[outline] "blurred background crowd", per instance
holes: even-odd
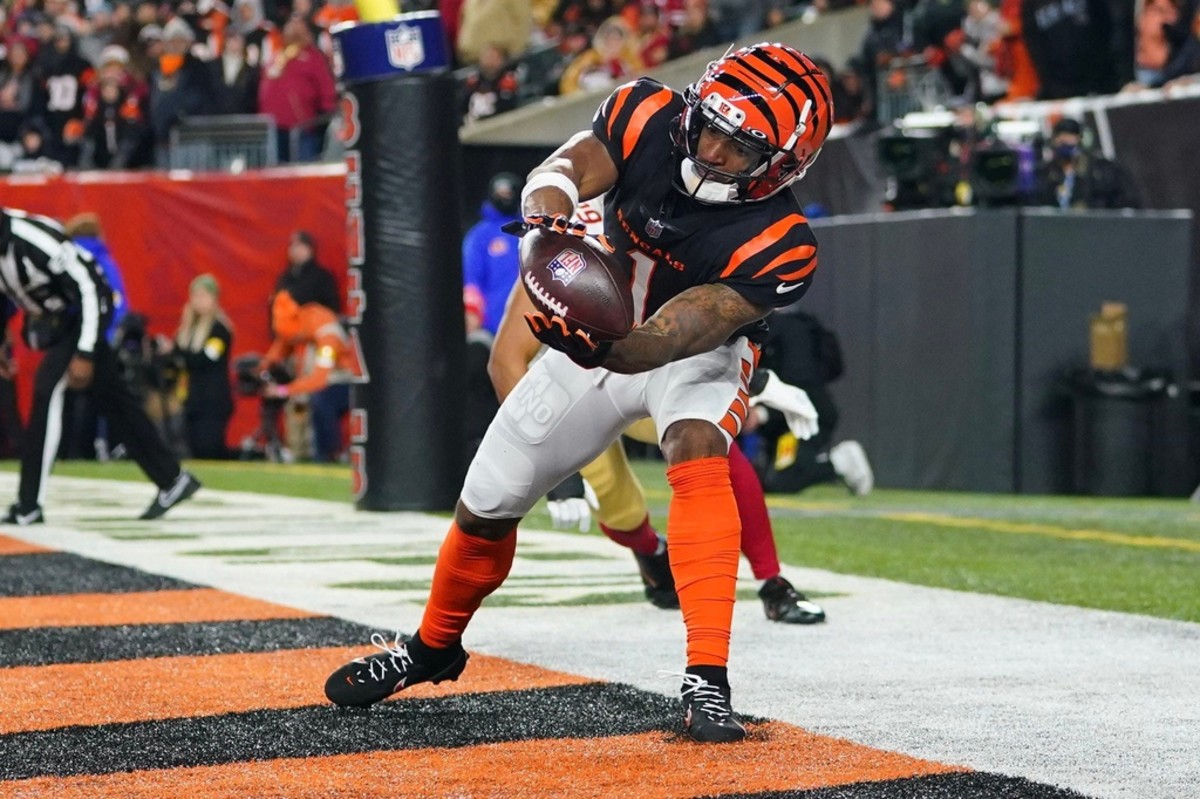
[[[0,7],[4,57],[0,66],[0,170],[20,173],[168,166],[172,132],[186,120],[220,115],[265,115],[272,123],[279,162],[317,160],[324,153],[336,95],[330,27],[358,16],[348,0],[130,0],[19,0]],[[946,108],[1025,99],[1051,99],[1186,85],[1200,74],[1200,0],[864,0],[870,20],[857,53],[843,64],[823,64],[832,77],[839,123],[876,128],[901,111],[887,105],[915,80],[925,81]],[[641,74],[670,60],[797,19],[811,20],[824,13],[856,4],[855,0],[416,0],[402,10],[438,9],[458,64],[459,106],[467,125],[544,97],[599,89]]]

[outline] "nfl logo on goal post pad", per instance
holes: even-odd
[[[351,22],[338,25],[331,30],[334,42],[334,63],[339,80],[349,83],[382,79],[399,74],[445,70],[449,68],[449,52],[439,14],[434,10],[399,15],[387,21],[373,23]]]

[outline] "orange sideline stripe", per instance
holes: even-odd
[[[874,749],[848,741],[820,736],[780,722],[752,727],[750,739],[740,744],[698,745],[672,734],[658,732],[606,738],[533,740],[448,749],[423,749],[286,759],[60,778],[36,778],[0,784],[0,796],[53,796],[60,799],[156,799],[163,796],[247,797],[262,796],[316,799],[365,796],[610,797],[654,796],[662,799],[817,788],[964,771],[968,770]]]
[[[103,626],[137,624],[307,618],[321,615],[213,589],[196,589],[106,594],[76,594],[24,597],[0,597],[0,629],[72,626]]]
[[[45,553],[55,551],[48,548],[4,535],[0,535],[0,556]]]
[[[92,725],[214,715],[263,709],[280,709],[326,704],[323,688],[327,675],[346,661],[375,651],[368,645],[362,647],[280,651],[264,653],[174,657],[0,669],[0,696],[4,696],[4,711],[0,716],[0,734],[59,728],[74,725]],[[456,682],[418,685],[403,692],[398,699],[582,684],[596,681],[482,655],[473,655],[462,677]]]

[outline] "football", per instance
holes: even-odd
[[[520,247],[520,279],[534,305],[548,316],[560,316],[574,329],[582,329],[597,341],[613,341],[625,338],[634,324],[634,314],[629,275],[617,258],[594,239],[537,228],[522,236]]]

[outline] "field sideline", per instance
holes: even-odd
[[[820,487],[797,495],[768,496],[781,558],[784,563],[929,586],[1154,616],[1200,623],[1200,590],[1196,589],[1200,565],[1200,506],[1182,499],[1127,499],[996,495],[878,490],[867,498],[853,498],[838,487]],[[244,462],[198,462],[191,466],[208,487],[348,502],[349,474],[345,467],[302,464],[285,465]],[[654,523],[663,525],[669,496],[661,462],[635,461],[634,466],[646,489]],[[133,464],[59,463],[56,473],[81,477],[144,480]],[[529,518],[528,527],[549,529],[549,519],[541,505]],[[13,463],[4,463],[0,470],[14,470]]]
[[[1093,561],[1122,549],[1194,563],[1194,537],[1150,532],[1136,525],[1148,506],[1179,533],[1194,510],[1185,503],[1098,503],[882,492],[864,502],[833,491],[780,499],[775,508],[787,574],[827,606],[829,623],[800,629],[767,622],[744,568],[734,618],[731,670],[737,707],[750,719],[751,739],[736,747],[698,747],[680,739],[676,680],[661,673],[679,665],[684,635],[677,613],[654,610],[642,599],[632,559],[601,536],[546,531],[539,515],[523,530],[511,578],[486,603],[465,641],[473,659],[459,682],[418,687],[366,713],[332,708],[319,689],[330,668],[369,649],[370,632],[416,627],[446,515],[356,513],[344,498],[349,475],[341,468],[194,463],[208,488],[162,521],[134,521],[153,489],[136,477],[130,465],[68,464],[51,480],[45,526],[0,530],[0,797],[326,797],[399,796],[825,799],[1131,799],[1186,796],[1200,780],[1197,763],[1200,627],[1193,623],[915,585],[820,568],[809,555],[877,570],[915,570],[931,579],[990,586],[996,575],[973,567],[971,549],[1001,551],[1015,542],[1030,551],[1008,553],[1013,564],[1067,557],[1072,548],[1098,547]],[[666,499],[658,464],[641,464],[657,518]],[[12,471],[0,474],[0,493],[16,490]],[[1015,589],[1038,582],[1024,573]]]

